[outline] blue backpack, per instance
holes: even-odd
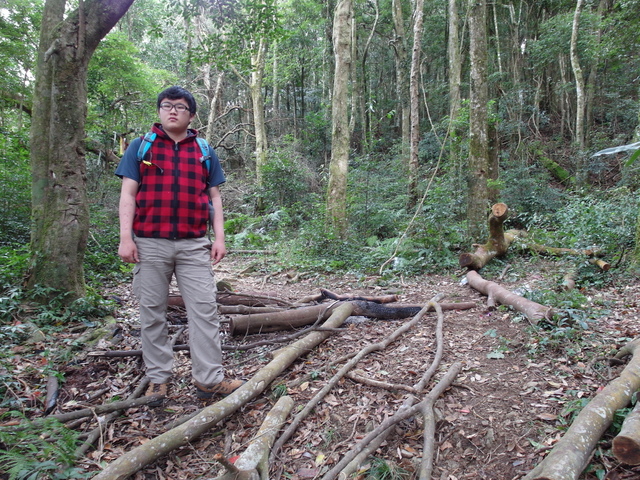
[[[147,132],[144,136],[137,153],[137,158],[139,162],[143,161],[145,155],[146,155],[157,136],[157,134],[153,132]],[[199,161],[206,164],[205,165],[207,172],[210,172],[211,158],[212,158],[207,141],[201,137],[196,137],[196,140],[202,152],[202,156]]]

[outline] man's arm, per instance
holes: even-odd
[[[136,196],[139,185],[137,181],[127,177],[123,177],[119,205],[120,233],[120,241],[118,253],[123,261],[129,263],[138,263],[139,259],[136,245],[133,239],[132,229],[136,206]]]
[[[214,264],[216,264],[222,260],[226,254],[224,227],[224,218],[220,191],[218,186],[214,186],[209,189],[209,194],[214,211],[212,228],[214,233],[214,240],[211,251],[211,258]]]

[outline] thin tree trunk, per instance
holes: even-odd
[[[391,44],[394,50],[394,55],[396,75],[396,92],[397,110],[400,123],[399,126],[401,134],[403,163],[409,166],[410,144],[410,115],[409,88],[407,80],[409,77],[406,66],[407,59],[406,36],[403,12],[402,7],[404,3],[400,0],[392,0],[392,16],[394,28],[394,38]]]
[[[268,145],[264,112],[264,99],[262,90],[264,74],[267,45],[265,38],[261,38],[256,51],[252,56],[252,70],[250,88],[252,102],[256,144],[255,154],[256,160],[256,175],[258,187],[263,184],[263,173],[262,171],[267,160],[267,153]]]
[[[585,106],[585,83],[583,73],[580,64],[577,49],[577,45],[580,17],[584,2],[584,0],[577,0],[572,27],[572,33],[570,47],[570,54],[571,64],[576,83],[576,111],[575,134],[575,140],[580,150],[584,150],[585,146],[585,128],[584,124]],[[578,166],[580,171],[582,166]]]
[[[340,0],[336,7],[334,20],[333,39],[335,59],[335,72],[332,105],[332,145],[327,196],[327,221],[329,226],[342,238],[346,237],[347,229],[347,183],[350,142],[348,118],[348,87],[351,57],[351,25],[353,14],[353,7],[352,0]]]
[[[419,163],[418,151],[420,138],[420,87],[419,83],[420,71],[421,45],[423,33],[424,13],[424,0],[416,0],[414,12],[413,43],[410,76],[410,102],[411,112],[410,116],[411,124],[409,172],[409,206],[415,206],[419,200],[418,187]]]

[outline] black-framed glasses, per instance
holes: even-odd
[[[186,105],[182,104],[173,104],[168,102],[164,102],[160,104],[160,109],[169,112],[173,109],[175,108],[176,112],[181,113],[186,111],[190,111],[188,107]]]

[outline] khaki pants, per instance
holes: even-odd
[[[173,362],[173,352],[168,334],[166,315],[170,282],[174,273],[187,310],[190,352],[192,363],[192,375],[195,381],[206,387],[215,385],[223,380],[222,359],[216,298],[216,287],[210,258],[211,242],[206,238],[173,240],[150,238],[135,238],[140,260],[134,267],[133,291],[139,301],[142,348],[147,375],[152,383],[165,383],[171,378]]]

